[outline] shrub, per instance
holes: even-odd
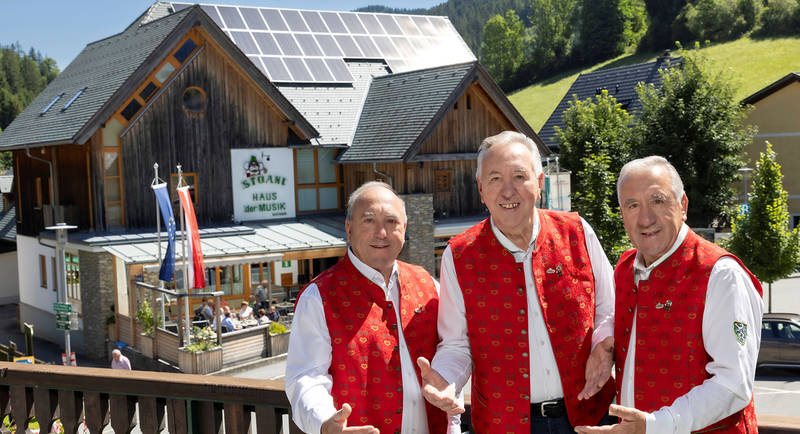
[[[271,324],[270,322],[269,332],[272,334],[280,334],[285,333],[289,331],[286,327],[286,326],[279,322],[272,322]]]
[[[759,16],[757,34],[764,36],[793,35],[797,33],[800,28],[800,6],[798,0],[770,0],[763,11]]]
[[[196,353],[210,350],[216,347],[216,341],[217,337],[215,331],[208,326],[201,329],[198,327],[193,327],[193,331],[191,339],[191,344],[184,348],[188,351]]]
[[[154,333],[155,318],[147,300],[142,300],[136,313],[136,319],[142,327],[142,330],[145,335],[153,337]]]
[[[761,10],[760,0],[699,0],[684,6],[673,24],[673,39],[684,41],[725,41],[737,38],[743,34],[753,29]]]

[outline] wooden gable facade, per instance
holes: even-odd
[[[169,48],[148,59],[141,79],[121,90],[125,95],[113,107],[100,110],[107,115],[83,144],[73,143],[14,151],[16,173],[24,174],[17,183],[19,234],[35,236],[58,220],[76,224],[80,231],[112,232],[135,228],[154,227],[156,212],[150,185],[154,175],[153,163],[158,163],[160,177],[168,182],[173,193],[177,181],[176,166],[180,164],[193,193],[199,225],[230,224],[233,213],[230,150],[239,148],[286,147],[290,145],[309,146],[309,140],[316,132],[213,23],[197,8],[192,24]],[[54,182],[50,181],[50,165],[52,161]]]

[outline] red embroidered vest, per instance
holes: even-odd
[[[636,334],[634,388],[634,402],[637,409],[648,412],[671,405],[673,401],[710,377],[705,367],[713,359],[705,352],[702,334],[702,324],[709,276],[718,259],[724,256],[732,257],[745,269],[758,292],[762,294],[760,282],[737,258],[718,246],[707,241],[690,230],[684,241],[672,255],[653,270],[648,280],[640,280],[638,289],[634,283],[633,266],[636,255],[635,249],[623,254],[615,270],[616,296],[615,319],[615,354],[617,377],[622,378],[634,315],[636,310]],[[723,433],[758,433],[752,396],[750,403],[742,410],[697,432],[712,431]],[[617,382],[617,394],[619,399],[622,381]],[[760,333],[760,330],[749,330],[749,334]]]
[[[345,403],[352,405],[353,411],[348,420],[350,425],[373,425],[383,433],[399,433],[401,428],[403,400],[402,378],[396,315],[391,302],[387,301],[383,290],[360,273],[347,256],[313,280],[318,286],[332,343],[332,359],[329,372],[333,379],[332,394],[337,410]],[[398,284],[400,297],[400,316],[403,333],[418,379],[421,385],[420,371],[415,362],[420,355],[431,361],[439,341],[437,331],[438,297],[433,279],[423,268],[398,261]],[[447,414],[425,402],[430,434],[446,433],[447,428]]]
[[[494,235],[488,218],[449,241],[459,282],[464,297],[468,332],[473,361],[472,384],[472,423],[478,433],[530,433],[530,361],[529,357],[527,297],[523,264],[515,262],[513,255],[503,247]],[[595,305],[593,272],[586,248],[582,225],[578,214],[538,210],[540,223],[532,264],[538,301],[541,305],[546,326],[559,371],[569,419],[572,425],[596,425],[607,412],[614,395],[613,378],[593,399],[578,401],[577,396],[585,384],[585,367],[591,348]]]

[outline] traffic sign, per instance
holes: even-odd
[[[72,307],[70,303],[63,303],[57,302],[53,304],[54,311],[57,312],[68,312],[66,313],[72,312]]]

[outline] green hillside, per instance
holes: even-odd
[[[736,89],[736,99],[743,99],[789,73],[800,71],[800,37],[787,38],[756,39],[744,38],[730,42],[711,45],[701,49],[714,71],[731,71],[732,84]],[[580,73],[586,73],[602,69],[639,63],[653,61],[659,53],[626,55],[580,70],[573,70],[541,81],[509,95],[510,100],[536,131],[541,128]]]

